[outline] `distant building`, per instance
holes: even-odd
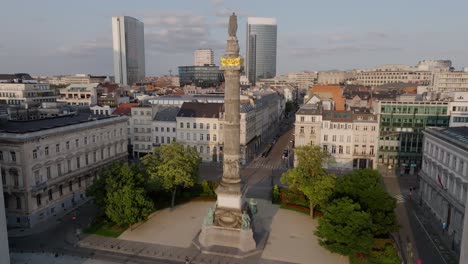
[[[468,92],[468,67],[465,67],[463,71],[453,71],[445,70],[435,71],[432,76],[432,85],[431,90],[438,92]]]
[[[7,121],[0,127],[0,162],[7,215],[8,226],[27,228],[35,226],[46,221],[52,221],[53,217],[67,211],[73,210],[78,204],[87,200],[85,191],[102,168],[117,160],[127,160],[127,117],[90,116],[89,114],[75,114],[71,115],[31,121]]]
[[[49,84],[45,84],[39,83],[27,74],[0,74],[0,105],[5,105],[27,107],[33,107],[41,105],[44,102],[55,102],[58,96],[56,95],[54,90],[50,88]]]
[[[96,76],[85,74],[78,74],[74,75],[66,76],[61,77],[61,83],[64,84],[85,84],[98,83],[102,83],[106,81],[107,80],[109,80],[107,76]]]
[[[144,24],[140,21],[132,17],[126,16],[114,16],[112,20],[113,50],[114,56],[114,68],[115,82],[120,84],[131,85],[144,80],[145,76],[145,57],[144,34]]]
[[[298,88],[301,89],[308,89],[313,85],[318,82],[318,73],[316,72],[305,72],[307,71],[303,72],[288,73],[288,78],[290,82],[292,82],[296,83]]]
[[[224,81],[224,77],[223,73],[218,66],[213,65],[207,66],[179,66],[179,78],[180,86],[182,87],[186,85],[194,85],[198,87],[206,88],[211,87],[218,87]]]
[[[344,111],[345,109],[345,99],[343,96],[343,90],[341,86],[339,85],[315,85],[311,88],[309,97],[310,99],[312,95],[316,95],[322,99],[329,99],[333,100],[333,105],[331,110]]]
[[[378,155],[378,162],[382,164],[399,166],[397,171],[401,174],[414,174],[421,168],[423,141],[423,135],[422,131],[427,127],[449,127],[448,102],[431,102],[427,101],[411,102],[385,101],[374,102],[374,112],[379,116],[380,126],[380,135]]]
[[[377,67],[373,69],[367,70],[362,71],[356,74],[356,78],[358,83],[364,85],[369,85],[376,86],[389,83],[411,83],[415,84],[424,85],[431,83],[432,73],[428,70],[430,66],[426,66],[419,68],[406,65],[396,64],[388,64]]]
[[[450,121],[449,126],[452,127],[468,126],[468,91],[464,92],[454,92],[450,93],[450,100],[448,104],[448,109],[450,117]]]
[[[420,173],[420,182],[419,191],[421,199],[427,209],[428,207],[440,224],[446,223],[447,227],[446,231],[447,235],[453,236],[453,245],[459,254],[462,234],[466,232],[464,224],[467,196],[468,184],[468,180],[466,176],[468,173],[468,127],[457,127],[455,128],[428,128],[424,131],[423,152],[423,161]],[[460,263],[466,263],[463,259]]]
[[[355,77],[355,73],[351,71],[320,71],[319,73],[318,71],[317,83],[320,85],[335,85],[344,84],[346,81],[351,80]]]
[[[216,64],[214,62],[214,54],[212,49],[196,49],[194,53],[194,66],[199,66],[212,65]]]
[[[277,52],[277,23],[276,19],[272,18],[249,17],[247,20],[246,56],[246,64],[245,62],[246,74],[251,84],[255,84],[260,79],[268,79],[276,76]]]
[[[60,93],[61,97],[56,101],[58,102],[65,103],[69,105],[86,106],[93,106],[97,104],[97,89],[99,85],[98,83],[94,83],[90,84],[71,84],[65,88],[60,89]]]
[[[179,107],[165,107],[160,109],[156,114],[153,120],[152,125],[154,127],[153,132],[154,145],[157,146],[166,145],[176,141],[177,134],[176,129],[176,124],[177,126],[176,119],[177,115],[180,109]]]

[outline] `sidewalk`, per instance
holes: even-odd
[[[417,219],[422,225],[426,229],[437,248],[439,252],[448,263],[458,264],[459,254],[456,250],[453,239],[453,236],[443,232],[442,227],[441,229],[442,224],[436,220],[436,218],[432,215],[430,210],[427,206],[423,205],[419,205],[419,196],[416,194],[409,202]]]
[[[65,217],[71,214],[71,213],[79,211],[82,208],[87,208],[90,204],[91,200],[87,199],[89,200],[84,200],[77,202],[77,206],[73,209],[68,211],[63,212],[59,215],[53,216],[36,225],[32,228],[19,228],[7,229],[8,237],[12,238],[19,237],[25,237],[41,233],[46,231],[54,227],[63,221]]]

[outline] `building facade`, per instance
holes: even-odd
[[[179,66],[179,78],[180,86],[182,87],[186,85],[194,85],[198,87],[206,88],[211,87],[218,87],[224,81],[224,77],[223,73],[218,66],[212,65],[207,65],[203,66]]]
[[[145,77],[145,57],[144,34],[144,24],[140,21],[132,17],[126,16],[117,16],[112,18],[113,51],[114,55],[114,74],[116,83],[127,85],[132,85],[139,81],[143,81]]]
[[[276,76],[277,52],[277,23],[275,18],[269,18],[249,17],[247,20],[246,54],[246,74],[251,84],[255,84],[260,79],[268,79]]]
[[[74,75],[64,76],[60,78],[62,84],[85,84],[98,83],[102,83],[110,79],[106,76],[95,76],[87,74],[76,74]]]
[[[421,179],[419,189],[421,200],[432,212],[435,218],[440,222],[440,226],[445,222],[447,226],[447,235],[452,236],[455,247],[459,253],[463,229],[467,197],[468,183],[468,127],[457,127],[455,128],[428,128],[423,132],[424,136],[423,161],[421,170],[419,174]]]
[[[212,65],[216,64],[214,62],[214,53],[212,49],[196,49],[194,53],[194,66],[199,66]]]
[[[441,70],[435,71],[432,75],[432,90],[438,92],[468,92],[468,67],[464,67],[466,68],[462,71],[457,71]]]
[[[179,107],[165,107],[160,109],[156,114],[153,120],[153,137],[154,141],[153,142],[155,146],[158,146],[170,144],[172,142],[177,141],[177,135],[176,128],[177,124],[176,119],[178,113],[180,109]]]
[[[353,79],[355,75],[355,73],[350,71],[321,71],[323,72],[318,72],[317,79],[318,77],[317,83],[323,85],[333,85],[342,84],[349,80]]]
[[[0,105],[22,106],[33,107],[41,105],[41,103],[46,102],[56,102],[58,95],[56,95],[54,90],[50,88],[49,84],[38,83],[34,81],[28,82],[17,82],[13,81],[11,82],[0,82]]]
[[[399,165],[399,174],[415,174],[421,167],[422,158],[423,138],[422,131],[427,127],[449,127],[448,102],[433,102],[429,101],[411,102],[383,101],[374,102],[374,111],[379,117],[380,126],[379,139],[378,163],[389,165]]]
[[[71,84],[65,88],[60,89],[60,98],[57,99],[57,102],[66,103],[67,105],[86,106],[93,106],[97,104],[97,89],[99,85],[98,83],[93,83],[91,84]]]
[[[3,191],[0,194],[0,263],[10,264],[8,263],[10,263],[8,239],[6,218],[4,205],[5,205],[3,194]],[[4,183],[0,182],[0,188],[3,190],[3,184]],[[0,170],[1,177],[3,177],[3,175]]]
[[[200,156],[204,162],[221,162],[223,159],[223,134],[222,121],[224,109],[224,104],[216,103],[194,103],[188,102],[183,104],[177,115],[177,141],[187,147],[192,147],[199,152]]]
[[[29,121],[7,121],[0,130],[0,162],[7,217],[8,226],[15,227],[29,228],[75,207],[81,202],[86,200],[86,188],[91,185],[99,170],[117,160],[127,160],[127,117],[90,116],[86,113],[52,118]]]
[[[392,64],[387,65],[383,65],[379,67],[373,69],[362,71],[356,74],[356,79],[359,84],[372,86],[376,86],[389,83],[411,83],[423,85],[428,85],[431,81],[432,76],[432,72],[426,69],[428,67],[417,68],[419,67],[413,67],[406,65]]]

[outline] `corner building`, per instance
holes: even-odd
[[[39,224],[74,208],[79,204],[87,200],[85,192],[101,169],[115,161],[127,159],[127,117],[121,116],[90,116],[86,114],[77,114],[52,118],[28,121],[6,121],[0,125],[0,162],[7,220],[8,227],[17,227],[28,228]]]

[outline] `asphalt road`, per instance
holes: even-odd
[[[421,209],[412,196],[410,199],[409,190],[410,187],[418,186],[416,176],[411,176],[407,175],[401,176],[396,176],[391,172],[384,168],[380,168],[383,178],[384,185],[389,193],[397,199],[397,207],[395,211],[397,216],[397,220],[401,226],[396,238],[402,246],[405,255],[409,263],[415,263],[417,259],[421,259],[423,264],[459,264],[455,257],[445,246],[441,244],[437,237],[436,232],[425,224],[428,220],[421,213]]]

